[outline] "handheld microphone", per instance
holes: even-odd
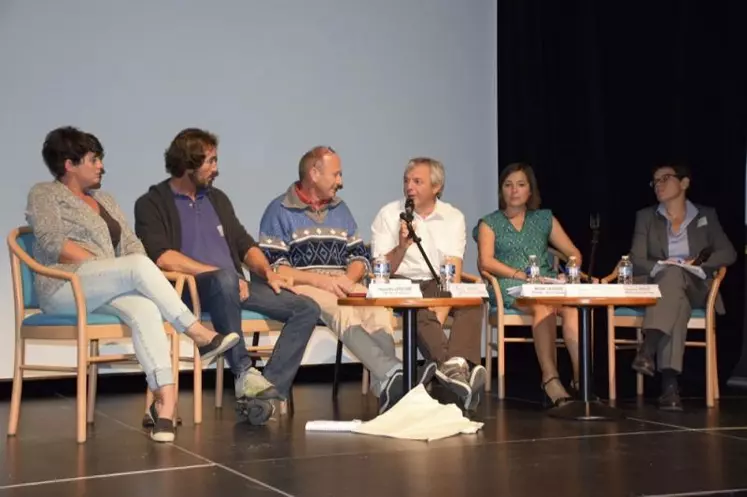
[[[414,201],[411,196],[406,199],[405,206],[405,213],[409,220],[412,220],[413,218],[414,205]]]
[[[414,208],[414,203],[413,199],[408,197],[405,203],[405,211],[400,213],[400,219],[406,222],[412,222],[414,218],[413,214]]]
[[[699,253],[692,263],[693,266],[699,266],[706,262],[710,257],[713,252],[713,247],[707,247],[702,250]]]

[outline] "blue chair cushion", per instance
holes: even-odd
[[[54,314],[38,313],[26,317],[23,321],[23,326],[77,326],[77,315],[71,314]],[[121,319],[113,315],[97,313],[89,313],[86,321],[88,325],[123,325],[124,323]]]
[[[255,311],[242,310],[241,317],[242,321],[255,320],[269,320],[266,316],[260,313],[254,312]],[[202,312],[201,317],[201,321],[210,321],[211,319],[209,312]]]
[[[521,311],[515,308],[511,307],[512,308],[504,308],[504,314],[507,315],[523,315],[525,314]],[[489,310],[489,314],[493,314],[497,313],[497,307],[495,306],[491,306]]]
[[[643,317],[645,314],[645,308],[634,308],[620,307],[615,309],[615,316],[624,317]],[[691,313],[691,318],[705,318],[706,314],[705,309],[693,309]]]

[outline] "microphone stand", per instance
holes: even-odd
[[[422,246],[420,237],[418,237],[412,224],[413,219],[411,215],[409,216],[404,212],[400,213],[400,217],[406,224],[408,231],[408,237],[413,240],[419,250],[435,280],[438,282],[439,287],[438,298],[446,298],[451,297],[451,293],[440,288],[440,278],[426,254]]]

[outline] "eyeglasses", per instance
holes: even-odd
[[[659,184],[663,184],[673,177],[678,179],[682,178],[679,175],[675,174],[665,174],[660,177],[653,180],[649,183],[650,188],[654,188]]]

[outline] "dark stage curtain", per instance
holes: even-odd
[[[544,207],[550,207],[588,259],[590,238],[589,214],[601,214],[601,236],[594,275],[608,275],[622,254],[629,250],[636,210],[656,202],[649,185],[652,166],[668,161],[684,161],[693,169],[691,200],[716,208],[724,228],[740,254],[740,261],[729,269],[722,290],[728,314],[718,319],[720,378],[727,379],[738,359],[745,323],[743,316],[744,300],[745,171],[747,144],[747,2],[709,2],[690,0],[620,3],[590,1],[562,2],[527,0],[500,0],[498,15],[499,168],[517,160],[532,163],[537,173]],[[598,381],[606,374],[606,337],[602,313],[597,313],[596,374]],[[686,377],[703,378],[702,353],[693,352],[686,359]]]

